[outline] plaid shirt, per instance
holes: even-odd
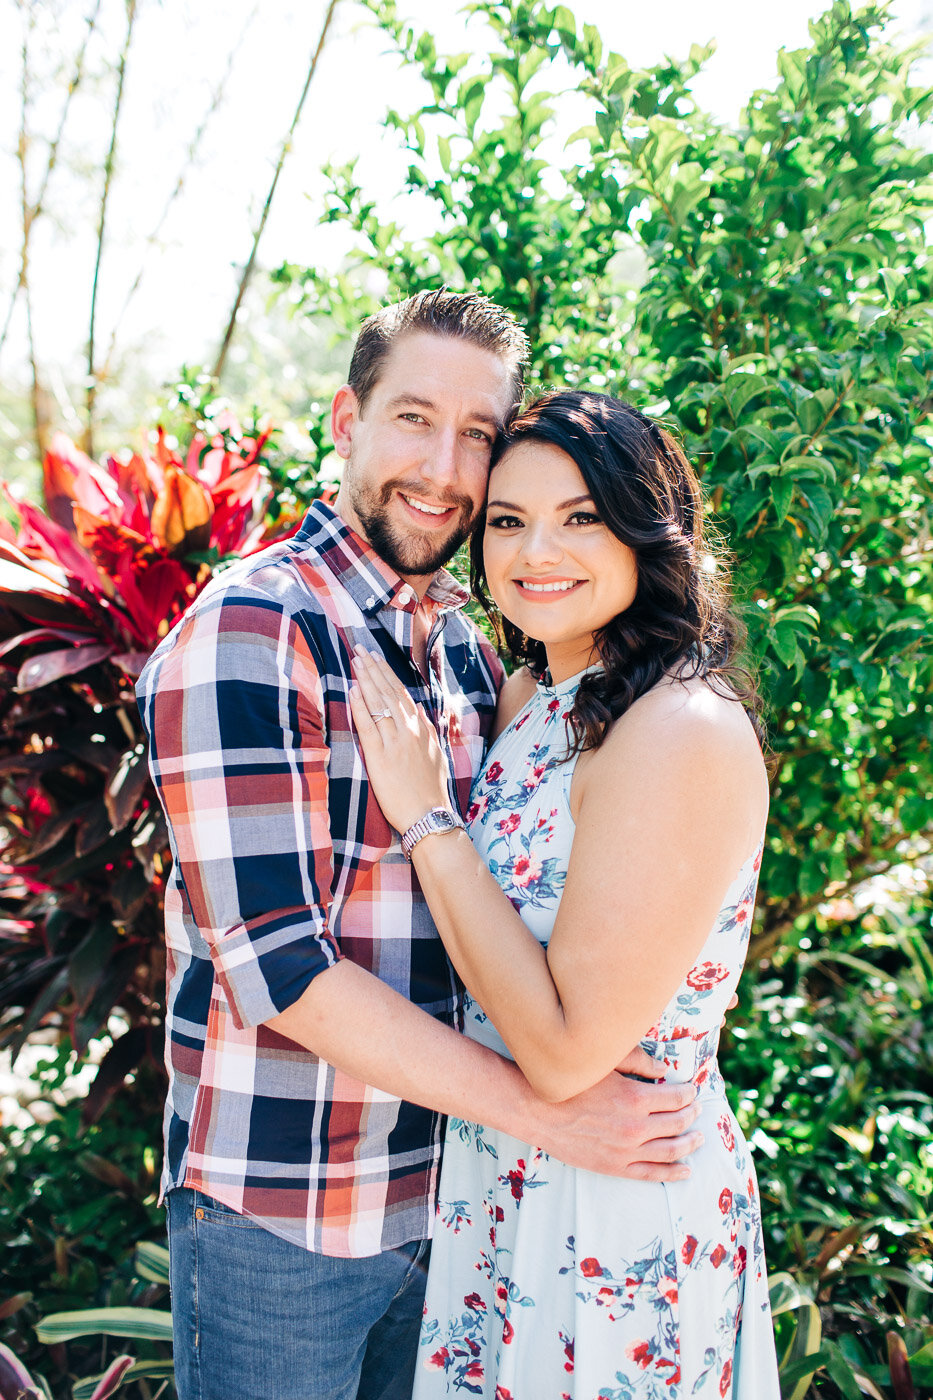
[[[447,1025],[459,1023],[459,990],[411,866],[373,798],[353,734],[348,700],[354,644],[376,645],[435,722],[448,756],[461,811],[482,756],[502,672],[494,652],[460,611],[469,595],[443,571],[430,584],[429,684],[421,677],[412,657],[412,623],[418,600],[411,589],[322,502],[314,503],[298,535],[234,566],[211,583],[149,659],[136,690],[150,742],[150,768],[167,817],[174,861],[165,897],[168,968],[166,1155],[162,1187],[193,1186],[311,1251],[343,1257],[363,1257],[430,1235],[440,1146],[440,1116],[365,1085],[263,1025],[295,1001],[317,975],[347,956]]]

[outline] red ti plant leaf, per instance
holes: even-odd
[[[122,830],[135,815],[143,792],[148,782],[148,772],[145,745],[141,743],[134,748],[123,753],[108,778],[105,789],[105,801],[112,831]]]
[[[59,640],[77,643],[88,641],[88,632],[63,627],[61,628],[36,628],[11,636],[0,644],[0,658],[20,646],[24,646],[36,641]]]
[[[17,544],[24,553],[40,556],[57,564],[69,574],[79,579],[94,592],[106,591],[107,580],[101,576],[95,566],[76,545],[70,533],[27,502],[13,502],[20,516],[22,525]]]
[[[93,557],[97,564],[111,581],[115,570],[116,564],[123,554],[140,552],[146,549],[149,543],[146,538],[123,524],[106,519],[76,505],[74,509],[74,526],[78,541]]]
[[[49,514],[56,523],[70,533],[73,529],[72,506],[76,503],[95,514],[107,516],[114,509],[118,518],[121,510],[121,499],[116,484],[108,474],[75,446],[65,433],[54,434],[43,463],[46,503]]]
[[[116,569],[117,594],[130,616],[138,641],[150,651],[166,633],[175,618],[191,600],[196,590],[190,575],[176,560],[164,558],[134,568],[133,561],[125,555]]]
[[[154,503],[151,515],[151,527],[154,538],[170,553],[182,558],[186,555],[206,551],[210,542],[210,528],[213,506],[210,494],[202,484],[177,467],[169,466],[165,473],[165,482]]]
[[[75,674],[111,655],[114,649],[112,644],[103,643],[85,646],[73,647],[42,653],[24,662],[19,671],[17,689],[21,693],[27,693],[68,675]]]

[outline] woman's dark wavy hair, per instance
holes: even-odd
[[[730,609],[728,574],[721,551],[704,530],[704,499],[696,474],[675,439],[655,422],[627,404],[597,392],[550,392],[528,406],[496,441],[492,467],[516,444],[540,442],[559,448],[577,464],[602,520],[616,537],[636,553],[637,591],[632,605],[597,632],[596,643],[603,670],[586,674],[580,684],[570,716],[573,753],[600,746],[611,723],[666,674],[681,678],[700,677],[724,695],[743,703],[762,741],[761,703],[753,676],[740,659],[746,631]],[[539,680],[547,668],[546,648],[501,616],[489,597],[483,562],[484,511],[471,538],[471,582],[474,593],[515,662],[525,663]]]

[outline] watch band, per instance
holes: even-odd
[[[447,808],[439,807],[432,809],[407,829],[401,836],[402,849],[406,859],[410,864],[412,849],[422,838],[429,834],[445,832],[464,828],[464,823],[457,813]]]

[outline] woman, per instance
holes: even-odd
[[[360,654],[351,702],[375,795],[400,833],[449,954],[467,988],[466,1033],[514,1058],[539,1095],[560,1101],[599,1081],[638,1043],[665,1067],[666,1077],[697,1084],[704,1141],[685,1180],[662,1183],[617,1180],[568,1167],[530,1145],[459,1119],[448,1124],[415,1400],[463,1391],[501,1400],[676,1400],[687,1397],[775,1400],[779,1397],[754,1170],[715,1061],[720,1021],[738,980],[747,944],[768,805],[767,779],[754,723],[758,699],[736,660],[737,631],[703,535],[700,487],[679,446],[644,415],[601,394],[559,393],[543,397],[518,419],[497,449],[483,525],[473,540],[474,583],[481,601],[491,593],[514,657],[526,662],[503,687],[496,738],[474,788],[466,831],[425,814],[450,805],[447,769],[432,727],[381,659]]]

